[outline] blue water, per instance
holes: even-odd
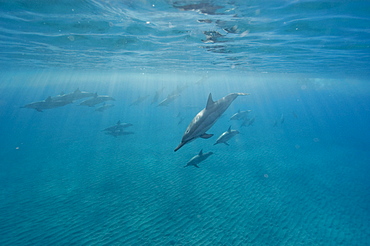
[[[370,245],[370,129],[370,69],[370,3],[366,1],[80,1],[57,0],[53,1],[0,1],[0,245]],[[186,128],[196,114],[205,107],[210,92],[216,101],[232,92],[245,92],[251,95],[238,97],[208,132],[215,135],[208,139],[197,139],[174,152]],[[116,100],[105,103],[115,105],[102,112],[95,111],[103,102],[93,107],[79,106],[86,98],[77,100],[64,106],[39,111],[23,106],[65,93],[71,93],[77,89],[110,96]],[[115,136],[104,130],[119,121],[133,124],[125,131],[134,133]],[[241,132],[225,144],[214,145],[218,136],[230,127]],[[215,153],[195,167],[183,167],[201,150]],[[248,117],[256,120],[250,125],[229,118],[239,110],[251,110]],[[166,106],[157,105],[174,91],[180,95]],[[135,103],[141,97],[144,101]]]

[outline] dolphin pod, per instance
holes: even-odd
[[[63,91],[61,94],[54,97],[49,96],[48,98],[42,101],[35,102],[27,104],[20,108],[29,108],[34,109],[41,112],[46,109],[51,109],[61,107],[74,102],[75,101],[85,98],[92,97],[91,99],[88,99],[79,105],[84,105],[92,107],[102,102],[109,100],[115,100],[111,97],[107,96],[99,96],[95,93],[85,92],[87,91],[80,91],[78,87],[74,92],[66,94]],[[98,111],[103,111],[107,108],[111,107],[111,106],[102,107],[96,110]]]
[[[206,133],[215,123],[218,119],[226,110],[237,97],[240,96],[249,95],[249,93],[232,93],[222,98],[217,101],[213,101],[211,92],[208,98],[206,107],[202,110],[196,115],[188,126],[184,134],[180,143],[174,150],[175,152],[183,146],[199,137],[208,139],[214,135]]]

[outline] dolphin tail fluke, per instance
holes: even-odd
[[[213,136],[215,134],[209,134],[205,133],[199,137],[206,139],[207,139]]]

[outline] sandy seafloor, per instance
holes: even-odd
[[[370,245],[369,118],[369,85],[359,81],[261,75],[255,77],[247,75],[214,75],[196,84],[203,75],[192,75],[185,77],[181,75],[120,74],[34,73],[4,75],[1,89],[0,190],[0,245]],[[216,134],[210,140],[198,139],[186,145],[177,152],[173,151],[190,121],[205,105],[207,97],[211,91],[215,100],[233,92],[248,92],[252,95],[237,98],[224,115],[208,132]],[[116,97],[115,106],[102,113],[83,106],[77,106],[79,102],[40,113],[34,110],[18,108],[25,104],[55,95],[62,91],[71,92],[78,87],[83,90]],[[155,91],[164,87],[162,98],[184,84],[189,85],[169,107],[159,107],[150,104]],[[115,138],[104,134],[103,129],[119,121],[131,123],[134,134]],[[241,127],[239,122],[230,122],[229,117],[239,109],[249,109],[256,120],[252,126]],[[230,126],[242,133],[229,141],[230,146],[213,144],[217,137]],[[201,150],[215,152],[197,168],[182,166]],[[140,95],[151,95],[142,105],[128,106]],[[284,114],[284,123],[273,127],[274,122]],[[180,124],[179,111],[184,119]]]

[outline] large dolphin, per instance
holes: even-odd
[[[239,131],[235,130],[231,130],[231,126],[230,126],[227,131],[226,131],[222,134],[220,136],[216,141],[214,144],[215,145],[221,143],[225,143],[223,144],[230,145],[226,142],[236,135],[239,134]]]
[[[212,98],[212,94],[210,92],[208,99],[206,107],[197,114],[188,126],[184,134],[180,143],[173,151],[176,151],[186,144],[190,142],[199,137],[204,138],[209,138],[213,136],[213,134],[208,134],[206,133],[214,124],[217,120],[226,110],[235,99],[239,96],[249,95],[249,93],[232,93],[222,98],[215,102]]]
[[[201,150],[198,155],[197,155],[190,159],[186,165],[183,167],[191,166],[195,166],[195,167],[199,168],[198,164],[206,159],[214,153],[212,152],[208,152],[203,154],[203,151]]]
[[[68,104],[72,103],[72,101],[58,100],[60,101],[53,100],[51,96],[48,97],[48,98],[43,101],[35,102],[28,104],[20,108],[29,108],[34,109],[40,112],[43,112],[43,110],[48,109],[50,109],[64,106]]]

